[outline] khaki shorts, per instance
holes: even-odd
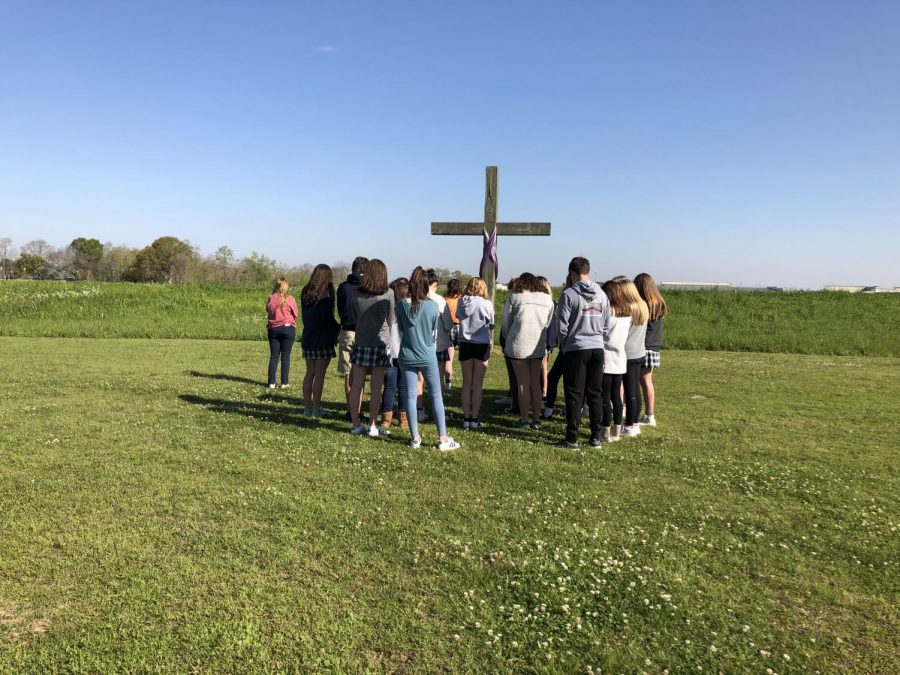
[[[339,334],[338,347],[338,363],[337,367],[338,373],[345,375],[349,375],[351,366],[350,359],[351,352],[355,343],[355,331],[349,331],[341,329]]]

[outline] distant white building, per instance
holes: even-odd
[[[900,293],[900,287],[882,287],[874,286],[852,285],[825,285],[825,291],[836,291],[854,293]]]
[[[687,290],[712,290],[716,289],[729,290],[733,288],[731,282],[710,282],[688,281],[664,281],[659,284],[660,288],[665,288]]]

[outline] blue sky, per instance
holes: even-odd
[[[0,234],[22,244],[38,237],[60,247],[79,235],[139,247],[167,234],[190,240],[208,254],[224,243],[242,257],[255,250],[292,265],[380,256],[393,274],[407,274],[416,263],[475,271],[481,254],[478,238],[429,236],[430,221],[481,219],[485,164],[500,165],[499,219],[553,221],[551,238],[500,238],[501,278],[527,270],[561,280],[571,255],[590,257],[598,278],[648,271],[659,280],[710,280],[816,288],[828,283],[900,284],[900,1],[485,2],[57,2],[0,0]]]

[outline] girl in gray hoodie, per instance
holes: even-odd
[[[493,303],[488,297],[487,286],[482,278],[474,277],[469,282],[457,305],[459,353],[459,361],[462,369],[463,379],[461,398],[464,417],[463,429],[481,429],[480,412],[484,379],[491,351],[495,318],[495,311]]]

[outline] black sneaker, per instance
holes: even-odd
[[[602,440],[599,434],[597,435],[592,435],[589,442],[592,448],[598,448],[602,447]]]
[[[569,450],[576,451],[580,449],[579,443],[575,442],[570,442],[564,439],[555,444],[557,448],[558,447],[564,448]]]
[[[533,430],[540,430],[541,428],[541,423],[538,421],[532,421],[530,424],[530,428]]]

